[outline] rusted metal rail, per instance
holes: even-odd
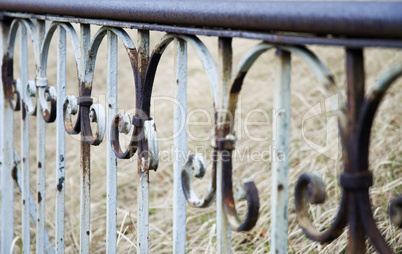
[[[217,215],[217,240],[219,253],[231,253],[231,230],[242,231],[252,230],[258,219],[260,205],[258,189],[251,179],[240,180],[237,192],[232,189],[233,150],[237,148],[234,121],[238,99],[246,74],[261,54],[272,49],[277,51],[279,80],[274,87],[274,109],[279,115],[274,119],[273,132],[276,137],[275,146],[289,155],[290,117],[290,85],[291,57],[298,57],[311,69],[329,96],[337,95],[331,105],[337,115],[343,151],[344,171],[339,178],[343,192],[339,210],[330,229],[321,232],[314,227],[309,215],[309,203],[318,204],[325,201],[325,187],[320,177],[310,172],[300,176],[295,187],[295,207],[300,226],[310,239],[320,242],[331,242],[349,227],[348,253],[365,253],[367,237],[379,253],[393,253],[377,228],[370,202],[369,189],[373,182],[368,160],[371,129],[376,111],[387,90],[402,73],[402,64],[397,64],[381,77],[373,89],[365,92],[364,54],[365,47],[381,47],[402,48],[402,2],[320,2],[180,1],[109,1],[1,0],[0,5],[1,63],[2,87],[0,97],[0,115],[1,223],[0,253],[9,253],[14,244],[14,180],[22,192],[22,240],[24,253],[29,253],[31,240],[30,217],[34,220],[36,227],[36,253],[64,253],[65,239],[64,217],[65,147],[65,131],[70,135],[80,135],[81,156],[80,241],[80,253],[89,253],[91,234],[90,222],[91,146],[98,146],[106,138],[107,154],[107,185],[106,247],[107,253],[116,253],[117,162],[138,155],[137,224],[137,253],[148,253],[149,209],[149,171],[158,169],[158,148],[156,127],[150,111],[153,84],[160,59],[168,45],[174,41],[177,88],[175,95],[180,105],[174,108],[174,130],[178,132],[187,116],[187,46],[193,47],[200,58],[208,78],[215,115],[212,174],[208,188],[202,198],[198,197],[192,184],[192,177],[202,178],[207,170],[202,154],[191,155],[186,161],[187,137],[185,130],[175,137],[174,144],[177,159],[174,163],[173,248],[174,253],[186,253],[186,200],[190,206],[204,208],[212,204],[216,197]],[[287,253],[287,240],[289,184],[289,161],[287,155],[285,160],[272,162],[271,223],[271,252],[276,253]],[[46,170],[45,151],[46,123],[57,122],[56,182],[57,192],[55,232],[54,243],[50,242],[45,226],[45,198]],[[131,116],[117,112],[117,41],[123,43],[129,58],[135,82],[135,114]],[[343,46],[346,52],[347,98],[343,98],[330,71],[306,45],[310,44]],[[95,64],[100,44],[107,39],[108,50],[107,100],[113,102],[105,109],[91,98]],[[31,116],[37,116],[37,195],[30,194],[29,133]],[[71,41],[78,74],[79,96],[66,95],[66,39]],[[245,55],[235,72],[232,67],[232,41],[234,37],[263,40]],[[46,72],[49,46],[58,30],[57,87],[49,86]],[[219,38],[219,62],[217,66],[208,50],[197,35],[215,36]],[[389,205],[390,220],[402,228],[402,197],[396,197]],[[14,115],[17,110],[21,116],[21,161],[14,149]],[[35,60],[35,80],[28,80],[27,39],[33,40]],[[18,31],[20,40],[20,76],[16,77],[14,70],[14,48]],[[149,31],[162,31],[167,33],[152,50],[149,46]],[[245,218],[239,217],[235,204],[238,199],[248,200]],[[124,151],[119,141],[119,134],[128,134],[133,129],[128,147]],[[125,29],[138,29],[138,40],[135,44]],[[91,25],[101,25],[100,29],[91,37]],[[71,23],[80,23],[79,32]]]
[[[268,32],[275,31],[295,32],[317,34],[330,34],[346,36],[385,37],[394,39],[402,37],[400,29],[402,23],[400,3],[394,2],[383,3],[377,2],[350,2],[280,1],[267,2],[233,1],[193,1],[153,0],[145,2],[137,0],[133,1],[122,0],[111,2],[106,1],[101,4],[97,0],[61,2],[54,0],[35,0],[31,1],[17,0],[3,0],[0,4],[0,8],[7,11],[66,16],[85,18],[104,19],[165,25],[218,28]]]

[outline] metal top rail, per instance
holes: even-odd
[[[150,0],[146,1],[134,0],[119,0],[109,1],[97,0],[75,1],[41,0],[1,0],[0,9],[4,11],[23,12],[102,19],[118,20],[122,21],[152,23],[177,26],[186,26],[245,30],[249,31],[310,33],[321,35],[368,37],[395,39],[402,39],[402,2],[350,2],[306,1],[287,1],[283,2],[275,1],[266,2],[258,1],[218,1]]]

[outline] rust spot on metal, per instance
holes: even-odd
[[[22,113],[22,119],[25,120],[26,118],[26,106],[24,101],[22,101],[22,109],[21,107]]]
[[[326,77],[332,84],[336,84],[335,81],[334,77],[331,75],[326,75]]]
[[[277,188],[278,188],[278,191],[282,191],[284,188],[285,187],[281,184],[279,184]]]
[[[38,199],[38,203],[41,203],[42,199],[41,192],[39,192],[37,193]]]
[[[16,166],[14,166],[11,173],[12,177],[15,181],[18,181],[18,170]]]
[[[8,96],[7,77],[7,64],[6,64],[8,59],[7,56],[8,55],[4,55],[2,61],[2,75],[3,89],[4,95]]]
[[[2,71],[2,75],[3,87],[4,95],[9,101],[10,102],[10,106],[16,111],[17,107],[18,106],[12,105],[13,96],[14,92],[13,87],[14,83],[13,74],[13,60],[12,58],[8,58],[6,54],[3,58]],[[18,104],[18,103],[19,102],[15,103]]]
[[[84,185],[88,185],[90,188],[90,145],[89,143],[85,141],[85,139],[84,135],[85,131],[84,131],[82,132],[81,133],[81,140],[82,138],[81,145],[81,167],[84,181],[83,183]]]
[[[62,191],[63,187],[63,183],[65,179],[64,177],[60,177],[59,180],[58,184],[57,185],[57,189],[60,193]]]
[[[242,87],[243,81],[247,73],[248,72],[240,72],[236,77],[236,78],[233,83],[230,92],[231,94],[235,94],[240,92]]]
[[[23,163],[27,162],[26,161],[26,158],[24,156],[23,158]]]

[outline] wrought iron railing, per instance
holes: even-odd
[[[65,239],[65,134],[80,135],[81,162],[80,213],[80,253],[90,253],[90,163],[91,147],[103,143],[107,146],[106,249],[108,253],[116,253],[116,231],[117,162],[138,155],[137,224],[137,252],[147,254],[149,234],[149,171],[158,168],[158,145],[155,124],[150,111],[153,84],[159,61],[167,46],[174,41],[176,53],[176,100],[186,109],[187,45],[193,47],[200,58],[208,78],[215,115],[212,175],[208,189],[201,199],[197,196],[192,183],[192,177],[203,177],[206,170],[204,158],[199,154],[185,158],[187,137],[185,131],[174,137],[174,147],[178,157],[174,162],[173,249],[175,253],[185,253],[186,241],[186,199],[188,205],[201,208],[211,205],[216,197],[217,211],[217,243],[219,253],[230,253],[230,232],[251,230],[258,219],[260,203],[256,186],[252,180],[242,180],[238,198],[247,200],[247,212],[244,218],[239,217],[235,205],[232,178],[232,154],[237,145],[234,127],[236,106],[245,76],[258,57],[268,50],[275,49],[280,63],[279,80],[274,87],[274,110],[284,111],[274,118],[275,148],[288,154],[290,131],[290,60],[292,55],[302,60],[313,72],[324,87],[338,117],[343,154],[344,170],[340,177],[340,184],[343,190],[339,211],[331,227],[321,233],[311,221],[308,208],[310,203],[317,204],[325,201],[325,187],[320,177],[313,173],[305,173],[298,179],[295,190],[295,206],[298,222],[308,238],[323,243],[337,238],[349,226],[348,253],[365,253],[367,237],[379,253],[392,253],[391,249],[377,228],[370,202],[369,189],[374,182],[368,161],[371,128],[376,111],[387,90],[396,79],[402,75],[402,64],[397,64],[382,76],[372,90],[365,92],[364,47],[402,48],[402,3],[394,2],[259,2],[221,1],[79,1],[2,0],[0,4],[1,26],[2,86],[0,99],[1,197],[1,253],[9,253],[14,243],[14,184],[20,188],[22,197],[22,247],[24,253],[29,253],[31,246],[30,217],[35,225],[36,253],[64,253]],[[100,104],[94,104],[91,96],[95,62],[100,44],[107,38],[108,53],[107,99],[117,97],[117,42],[122,42],[128,55],[135,80],[135,114],[131,116],[117,111],[117,102],[110,103],[105,110]],[[271,224],[271,239],[270,248],[273,253],[287,253],[288,232],[289,160],[272,161]],[[46,123],[56,122],[56,212],[54,236],[50,238],[45,227],[46,143]],[[346,48],[347,100],[340,92],[329,69],[304,45],[332,45]],[[79,95],[66,95],[66,39],[71,41],[78,75]],[[232,78],[232,37],[262,40],[244,56]],[[46,72],[49,47],[58,31],[57,84],[49,84]],[[29,160],[31,116],[36,116],[37,140],[37,167],[31,169]],[[215,36],[219,38],[219,68],[198,35]],[[402,197],[397,197],[389,205],[390,218],[397,226],[402,227]],[[14,116],[18,110],[21,115],[21,153],[14,152]],[[36,74],[34,80],[28,79],[28,38],[32,41]],[[20,76],[14,73],[14,48],[18,31],[20,40]],[[167,33],[151,51],[149,45],[150,31],[162,31]],[[174,110],[174,130],[178,130],[185,119],[178,106]],[[124,151],[118,139],[121,133],[129,133],[133,128],[131,140]],[[31,195],[30,173],[34,169],[37,173],[37,195]],[[138,29],[138,41],[136,45],[125,30]],[[101,25],[100,29],[91,37],[90,25]]]

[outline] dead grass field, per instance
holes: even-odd
[[[343,167],[340,149],[336,138],[330,138],[330,155],[338,158],[331,159],[315,151],[306,143],[305,138],[318,144],[325,145],[327,119],[330,124],[328,135],[336,137],[337,129],[335,121],[326,118],[324,114],[307,121],[302,125],[303,115],[316,104],[325,105],[326,95],[311,71],[295,56],[292,60],[292,91],[290,160],[289,241],[289,253],[344,253],[347,242],[347,231],[332,243],[324,245],[313,242],[306,238],[298,226],[294,209],[294,186],[300,173],[318,171],[326,183],[328,198],[324,206],[311,206],[311,212],[317,227],[322,229],[329,226],[338,209],[341,191],[337,180]],[[246,77],[239,107],[240,111],[237,124],[238,146],[234,166],[234,179],[253,178],[259,191],[261,208],[257,225],[248,233],[232,233],[232,253],[268,253],[270,244],[270,216],[271,168],[270,157],[251,158],[251,154],[272,150],[272,130],[273,85],[276,80],[276,64],[273,50],[262,55]],[[158,172],[150,172],[150,253],[172,253],[173,155],[173,104],[169,98],[174,98],[175,81],[173,43],[163,56],[155,79],[152,116],[155,120],[159,136],[160,162]],[[373,130],[370,153],[370,169],[374,171],[375,185],[370,189],[374,215],[381,231],[396,253],[402,253],[402,231],[391,225],[387,217],[386,210],[389,201],[394,197],[402,194],[402,106],[402,83],[400,79],[390,90],[378,113]],[[136,215],[137,161],[133,160],[118,160],[118,232],[118,253],[136,253]],[[92,149],[91,190],[91,253],[104,253],[106,244],[105,238],[106,208],[106,141]],[[66,253],[78,253],[79,245],[80,162],[78,138],[66,135]],[[187,208],[187,253],[216,253],[216,232],[215,203],[211,206],[204,209]],[[207,78],[193,49],[189,45],[188,58],[188,111],[191,122],[207,122],[209,117],[198,112],[208,112],[212,118],[212,99]],[[56,183],[55,178],[55,125],[50,123],[47,127],[47,158],[46,225],[52,241],[54,233]],[[378,76],[402,58],[402,52],[396,49],[365,49],[367,87],[373,86]],[[135,102],[134,82],[130,65],[124,49],[120,43],[118,80],[119,84],[118,111],[133,113]],[[344,48],[310,46],[313,50],[331,70],[341,91],[345,93]],[[93,91],[93,98],[105,106],[106,91],[107,51],[105,42],[103,42],[97,58]],[[209,124],[188,126],[188,152],[200,151],[209,154],[211,150],[209,139],[213,124],[212,120]],[[36,192],[36,137],[35,118],[31,117],[31,191]],[[68,47],[68,73],[67,94],[78,95],[77,80],[73,53]],[[259,42],[241,39],[233,39],[234,68],[246,51]],[[49,61],[48,73],[50,84],[56,84],[56,43],[53,39]],[[21,192],[16,188],[16,236],[20,236]],[[200,37],[207,46],[217,63],[217,38]],[[201,194],[208,185],[209,172],[202,180],[196,180],[197,189]],[[19,114],[15,116],[15,143],[19,152]],[[151,50],[163,34],[151,32]],[[32,225],[32,251],[34,251],[35,231]],[[245,119],[263,123],[245,125]],[[129,31],[135,43],[136,39],[135,31]],[[251,137],[259,137],[265,141],[253,141]],[[211,157],[205,156],[210,170]],[[240,211],[244,211],[245,204],[239,204]],[[261,109],[260,113],[250,113],[255,109]],[[31,67],[31,80],[35,72]],[[91,30],[95,32],[98,28],[94,26]],[[305,137],[301,134],[304,127]],[[371,246],[369,252],[375,252]],[[268,116],[261,114],[263,110]]]

